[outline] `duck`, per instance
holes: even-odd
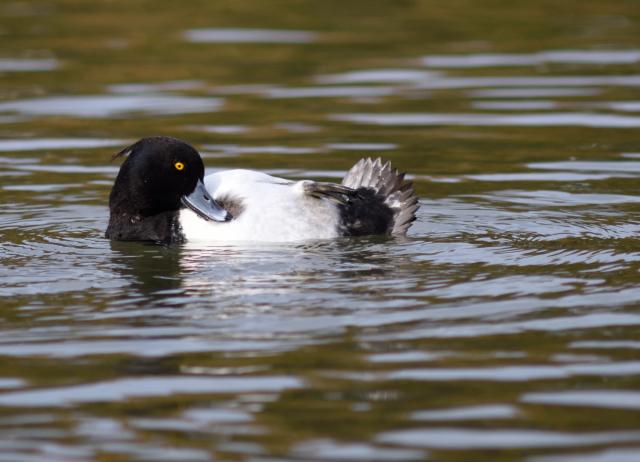
[[[109,196],[109,220],[105,235],[107,239],[122,241],[150,241],[169,244],[201,241],[212,242],[243,241],[286,242],[370,235],[404,236],[416,218],[419,202],[411,183],[386,160],[363,158],[348,171],[340,184],[308,180],[296,181],[272,176],[262,172],[242,169],[226,170],[205,175],[205,167],[200,153],[187,142],[167,136],[155,136],[142,139],[114,154],[113,159],[124,158]]]

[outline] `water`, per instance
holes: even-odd
[[[397,2],[315,2],[75,3],[53,0],[42,3],[8,2],[0,4],[0,262],[0,462],[148,460],[158,461],[273,460],[522,460],[530,462],[622,462],[640,459],[640,288],[639,160],[640,15],[634,2]],[[163,246],[105,241],[107,196],[119,165],[109,157],[133,140],[158,133],[186,139],[200,148],[209,170],[244,166],[292,178],[338,179],[362,156],[380,154],[411,175],[422,201],[418,219],[406,239],[341,239],[325,242]]]

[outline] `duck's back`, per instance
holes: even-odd
[[[307,194],[306,187],[311,181],[294,182],[275,177],[259,172],[247,170],[229,170],[215,173],[207,176],[204,181],[207,190],[234,218],[229,222],[216,222],[206,221],[187,209],[181,210],[180,221],[186,240],[220,240],[269,241],[276,242],[339,237],[340,213],[334,203],[326,200],[319,200]]]

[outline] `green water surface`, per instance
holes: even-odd
[[[305,1],[153,1],[1,1],[0,12],[0,461],[353,461],[466,460],[550,462],[611,462],[640,460],[640,240],[640,8],[637,1]],[[201,151],[208,169],[250,168],[285,177],[336,181],[362,156],[382,156],[410,175],[422,200],[418,218],[406,239],[367,238],[285,244],[252,243],[164,246],[106,241],[107,199],[119,165],[109,157],[140,137],[162,134],[186,139]]]

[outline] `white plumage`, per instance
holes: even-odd
[[[242,211],[230,222],[217,222],[204,220],[189,209],[181,209],[179,218],[183,233],[188,241],[262,241],[281,242],[301,240],[334,238],[339,236],[338,228],[340,218],[339,211],[335,204],[328,200],[315,198],[304,193],[304,185],[312,182],[308,180],[295,182],[251,170],[230,170],[207,175],[204,180],[205,187],[215,200],[230,200],[241,204]]]

